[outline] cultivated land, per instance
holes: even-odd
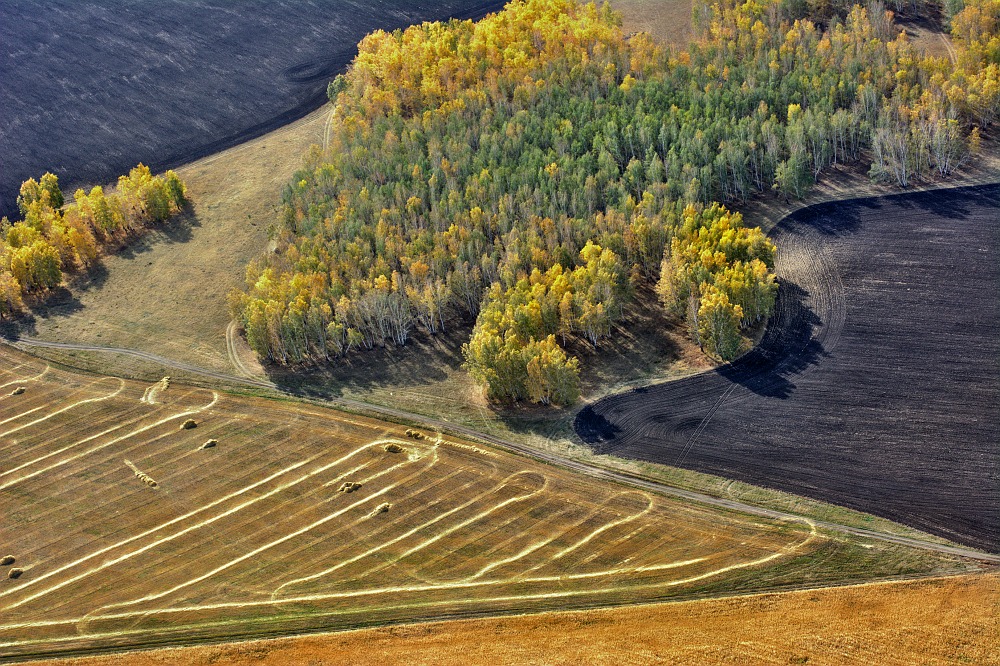
[[[327,106],[301,121],[224,152],[183,167],[180,173],[191,189],[194,213],[176,229],[154,233],[122,255],[106,258],[104,270],[36,312],[36,320],[20,332],[46,340],[135,349],[224,373],[267,378],[229,322],[224,294],[242,281],[243,264],[267,248],[266,228],[274,218],[279,188],[287,183],[310,143],[323,143]],[[415,338],[407,348],[366,353],[321,371],[312,368],[309,379],[272,370],[272,378],[287,391],[316,398],[355,399],[466,424],[476,429],[571,456],[654,476],[670,483],[826,519],[897,532],[899,526],[793,496],[774,493],[724,479],[664,467],[628,463],[611,456],[595,456],[573,436],[571,411],[532,409],[496,412],[482,397],[460,365],[460,346],[469,329],[457,329],[444,336]],[[611,392],[704,370],[709,365],[682,333],[663,326],[663,312],[648,294],[599,353],[582,344],[572,352],[580,356],[587,368],[583,395],[593,401]],[[37,349],[32,351],[74,366],[152,380],[166,373],[200,379],[177,368],[114,354]],[[643,10],[670,2],[623,0],[612,4],[624,14],[626,31],[642,30],[641,19],[675,15],[688,26],[690,11]],[[842,198],[855,191],[886,190],[834,170],[812,196]],[[788,207],[770,198],[752,206],[752,223],[766,225]],[[996,171],[988,168],[972,178],[993,179]]]
[[[304,405],[235,396],[169,382],[139,384],[114,378],[71,374],[4,347],[0,348],[0,512],[0,547],[23,573],[0,581],[0,657],[9,659],[128,646],[132,648],[434,618],[640,602],[657,599],[974,570],[982,566],[950,555],[819,529],[808,520],[745,515],[593,479],[448,436],[408,437],[403,427]],[[198,427],[180,427],[189,418]]]
[[[913,582],[889,583],[776,594],[565,613],[474,620],[361,630],[329,635],[51,662],[52,666],[150,666],[169,663],[201,665],[368,664],[400,663],[437,665],[508,664],[691,664],[724,663],[841,665],[847,663],[911,666],[915,664],[1000,664],[995,647],[1000,640],[1000,580],[995,574]]]
[[[1000,318],[1000,304],[987,286],[1000,282],[1000,265],[997,261],[999,186],[989,186],[815,205],[791,215],[772,231],[778,250],[776,268],[781,285],[777,307],[759,347],[732,365],[685,379],[612,396],[582,410],[575,421],[579,436],[601,452],[689,468],[804,495],[879,515],[965,544],[1000,551],[1000,423],[1000,339],[994,334]]]
[[[436,0],[417,5],[403,0],[389,0],[375,4],[358,0],[249,2],[236,5],[205,0],[170,0],[153,3],[108,3],[97,0],[53,0],[41,11],[32,0],[3,0],[0,5],[4,18],[0,26],[0,109],[0,215],[15,215],[15,200],[20,183],[47,170],[55,172],[71,192],[76,185],[106,182],[141,161],[158,170],[181,164],[277,128],[322,105],[327,82],[353,58],[358,40],[376,28],[393,28],[450,16],[479,16],[503,6],[502,0]]]

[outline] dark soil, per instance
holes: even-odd
[[[307,114],[324,103],[327,82],[350,62],[362,37],[376,28],[388,29],[450,16],[478,17],[505,4],[495,0],[429,0],[417,3],[404,0],[151,0],[0,0],[0,215],[16,216],[16,194],[22,181],[52,170],[70,193],[79,185],[109,182],[141,161],[160,171],[253,138]]]
[[[772,233],[779,250],[776,269],[781,282],[777,309],[758,348],[731,365],[685,379],[609,397],[583,409],[574,421],[578,436],[600,452],[693,469],[807,496],[875,514],[975,547],[1000,553],[1000,258],[1000,185],[820,204],[800,211],[783,220]]]

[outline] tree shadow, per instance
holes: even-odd
[[[348,393],[359,393],[394,387],[420,387],[447,380],[450,374],[459,371],[462,362],[461,347],[471,333],[471,323],[464,322],[435,335],[416,330],[404,347],[391,344],[381,348],[356,352],[327,362],[318,362],[308,365],[305,372],[302,366],[265,365],[264,369],[269,379],[282,390],[296,396],[314,399],[344,398]]]
[[[113,252],[114,256],[132,260],[147,253],[159,244],[179,244],[189,242],[192,238],[194,229],[201,226],[201,222],[190,204],[175,217],[160,225],[145,228],[136,235],[127,239],[122,246]]]
[[[826,353],[822,345],[812,334],[824,324],[807,302],[809,293],[794,282],[785,280],[781,283],[774,313],[768,324],[760,344],[752,350],[732,363],[718,368],[715,373],[728,382],[737,384],[759,395],[770,398],[788,399],[796,386],[790,379],[817,363]]]

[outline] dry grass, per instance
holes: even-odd
[[[912,582],[903,582],[613,609],[412,625],[305,637],[52,662],[47,666],[151,666],[172,663],[207,666],[311,664],[317,666],[407,663],[418,665],[587,664],[615,666],[626,664],[778,664],[801,663],[814,665],[871,664],[910,666],[917,664],[1000,664],[996,647],[1000,642],[1000,577],[994,574]]]
[[[645,32],[666,43],[677,46],[685,46],[691,38],[691,24],[692,4],[691,0],[610,0],[611,6],[623,16],[623,28],[626,33]]]
[[[495,613],[642,602],[655,599],[968,569],[971,564],[881,543],[830,538],[802,522],[774,521],[696,506],[581,477],[525,459],[435,435],[406,445],[406,456],[386,456],[384,446],[403,437],[403,427],[298,404],[228,396],[176,384],[153,405],[141,400],[148,385],[77,375],[53,369],[37,380],[26,402],[0,402],[0,514],[0,543],[18,542],[19,561],[32,575],[0,587],[0,656],[26,656],[43,651],[256,635],[262,630],[291,632],[410,620],[460,613]],[[0,346],[0,383],[40,374],[33,361]],[[161,485],[154,495],[121,478],[122,456]],[[228,443],[208,466],[194,453],[203,431]],[[186,418],[198,418],[199,431],[177,431]],[[362,485],[349,494],[332,491],[348,482]],[[388,503],[392,509],[375,521],[368,520]]]
[[[194,213],[165,231],[152,233],[118,255],[105,258],[103,270],[62,299],[39,311],[33,334],[43,339],[139,349],[231,373],[225,332],[229,323],[226,295],[232,287],[242,286],[246,264],[267,249],[267,230],[275,219],[280,190],[290,179],[310,144],[320,142],[329,109],[323,108],[295,123],[247,143],[176,170],[188,186]]]

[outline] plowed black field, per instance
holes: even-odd
[[[432,0],[415,4],[406,0],[239,0],[127,0],[121,3],[104,0],[0,0],[0,215],[13,216],[19,183],[50,169],[68,186],[107,182],[140,161],[162,170],[252,138],[304,115],[322,104],[327,82],[353,58],[358,40],[376,28],[397,28],[417,22],[451,16],[476,17],[503,6],[503,0]]]
[[[781,222],[772,234],[778,247],[777,272],[781,281],[777,310],[759,347],[732,365],[685,379],[610,397],[580,411],[574,424],[582,439],[601,452],[698,470],[828,501],[883,516],[956,541],[995,552],[1000,551],[1000,265],[1000,185],[822,204],[800,211]]]

